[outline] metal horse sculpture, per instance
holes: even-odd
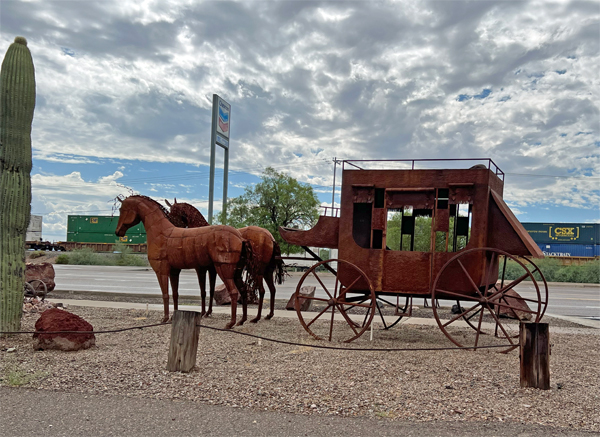
[[[242,236],[252,244],[253,252],[257,258],[255,285],[258,287],[259,295],[258,309],[257,316],[250,322],[255,323],[261,319],[265,290],[263,284],[263,278],[270,291],[270,310],[265,319],[273,318],[276,291],[275,281],[279,284],[283,283],[284,274],[280,248],[270,232],[266,229],[254,226],[250,226],[238,229]],[[170,208],[168,215],[169,219],[177,226],[193,228],[208,226],[208,223],[200,212],[192,205],[185,203],[179,203],[175,200],[173,204],[167,202]],[[214,293],[215,273],[209,269],[210,289],[210,297],[207,315],[212,314],[212,305]],[[202,311],[204,314],[206,293],[205,290],[205,271],[203,277],[199,274],[202,302]]]
[[[201,213],[194,207],[187,203],[178,203],[175,197],[173,205],[165,198],[165,202],[169,207],[171,211],[166,214],[169,219],[176,227],[183,228],[193,228],[210,226],[209,224]],[[213,265],[203,268],[197,268],[196,270],[201,291],[202,309],[201,313],[203,317],[207,313],[205,305],[206,297],[206,273],[209,272],[210,302],[208,315],[212,314],[212,300],[214,292],[216,279],[216,271]]]
[[[121,237],[125,235],[127,230],[141,221],[147,231],[148,259],[157,276],[163,297],[164,311],[163,324],[169,320],[169,279],[171,283],[174,304],[174,308],[178,310],[178,294],[179,274],[182,269],[206,269],[211,265],[225,284],[231,297],[231,321],[226,325],[226,329],[233,327],[236,321],[236,312],[239,293],[245,286],[250,286],[254,278],[254,270],[250,268],[246,285],[242,280],[242,270],[246,264],[254,265],[252,250],[250,245],[235,228],[227,226],[212,226],[189,229],[177,228],[168,219],[164,207],[146,196],[134,195],[121,201],[120,216],[115,234]],[[247,318],[245,301],[247,293],[241,293],[244,310],[241,323]]]

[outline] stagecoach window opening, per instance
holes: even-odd
[[[375,198],[374,207],[377,208],[383,208],[385,204],[385,188],[375,188]]]
[[[472,223],[472,215],[473,205],[468,203],[459,203],[457,204],[451,204],[447,205],[448,211],[448,226],[447,231],[436,225],[434,247],[435,252],[455,252],[465,249],[470,238],[470,234]],[[438,189],[438,219],[447,214],[442,210],[440,212],[440,200],[446,200],[441,197],[443,191]]]
[[[392,250],[408,251],[429,252],[430,248],[432,217],[432,210],[428,209],[415,209],[411,206],[406,206],[401,209],[388,209],[386,240],[386,248]]]
[[[471,222],[472,206],[468,204],[464,204],[451,205],[450,229],[452,230],[452,252],[460,251],[466,247],[469,239]]]
[[[354,203],[353,218],[353,237],[356,244],[363,248],[371,248],[371,233],[372,211],[372,203]]]

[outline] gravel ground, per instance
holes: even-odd
[[[236,328],[234,332],[243,332],[300,343],[300,345],[285,345],[205,328],[201,329],[196,368],[188,374],[165,371],[171,327],[162,326],[109,334],[97,334],[96,347],[79,352],[33,351],[30,334],[0,339],[0,386],[20,383],[29,388],[93,394],[104,394],[157,399],[182,399],[212,404],[303,414],[369,417],[388,420],[431,421],[505,421],[600,432],[600,366],[599,329],[571,328],[568,334],[552,333],[551,390],[523,389],[519,388],[519,359],[517,350],[503,355],[487,350],[472,352],[462,350],[394,352],[350,351],[318,349],[313,346],[325,344],[311,339],[295,319],[274,319]],[[350,344],[352,348],[448,347],[449,343],[437,328],[415,325],[404,325],[388,331],[380,331],[372,343],[366,335]],[[162,312],[135,310],[101,309],[71,306],[68,310],[83,317],[93,325],[96,331],[159,323]],[[203,320],[205,326],[222,328],[228,319],[227,315],[217,315]],[[39,314],[24,315],[23,330],[32,330]]]

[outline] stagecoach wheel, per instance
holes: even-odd
[[[404,304],[402,307],[399,303],[396,304],[392,303],[385,299],[380,296],[376,296],[376,306],[377,312],[381,320],[382,324],[381,330],[389,330],[401,321],[404,315],[396,315],[397,319],[390,324],[386,323],[386,317],[383,313],[382,308],[385,308],[386,305],[394,308],[398,312],[402,314],[406,313],[410,304],[410,298],[406,296]],[[363,325],[367,322],[370,312],[367,312],[364,317],[363,321]],[[364,299],[365,301],[368,299]]]
[[[528,315],[531,321],[539,322],[548,299],[543,300],[539,284],[529,266],[533,265],[503,251],[492,248],[477,248],[464,251],[451,258],[441,269],[436,277],[432,289],[432,300],[451,299],[460,301],[461,311],[447,320],[441,318],[442,311],[433,305],[434,317],[439,327],[449,340],[458,346],[475,350],[482,347],[495,346],[502,352],[508,352],[518,346],[519,323],[499,317],[500,310],[522,315]],[[530,290],[523,291],[520,299],[509,294],[515,287],[527,280]],[[507,260],[512,260],[515,264],[509,273],[506,267]],[[547,284],[543,279],[543,286],[547,295]],[[464,289],[457,289],[457,284],[463,284]],[[528,308],[524,308],[522,304],[527,304]]]
[[[47,287],[44,281],[39,279],[34,279],[28,282],[27,282],[25,286],[26,290],[26,295],[30,295],[35,297],[37,296],[41,296],[41,300],[44,301],[47,294]],[[38,288],[38,284],[41,284],[41,290],[35,290]]]
[[[547,308],[548,302],[548,287],[547,282],[542,272],[539,268],[534,262],[527,258],[518,257],[519,261],[523,263],[526,266],[533,276],[538,285],[540,293],[540,303],[542,307],[539,317],[540,321],[544,315]],[[499,285],[503,286],[503,282],[505,277],[506,271],[506,257],[500,265],[500,270],[499,274],[501,279],[499,281]]]
[[[463,313],[463,309],[460,300],[456,300],[456,304],[458,308],[458,313],[455,314],[462,314],[462,320],[475,331],[478,331],[478,327],[473,324],[471,320],[471,319],[476,318],[479,314],[481,310],[481,308],[480,307],[477,311],[466,314]],[[436,301],[436,304],[437,308],[440,308],[439,301]],[[480,331],[480,333],[481,333],[485,335],[485,333]]]
[[[361,336],[370,326],[376,310],[376,297],[370,282],[365,273],[352,263],[341,260],[333,259],[320,262],[311,267],[301,278],[294,295],[296,311],[300,322],[306,331],[317,339],[331,341],[350,342]],[[302,313],[300,305],[300,299],[310,300],[312,305],[318,307],[311,313]],[[300,296],[300,289],[307,285],[316,285],[315,297]],[[340,280],[340,271],[343,271],[344,285]],[[332,268],[332,263],[337,263],[337,271]],[[331,271],[337,272],[332,279]]]
[[[25,282],[24,285],[24,295],[27,297],[35,297],[35,290],[31,284],[27,282]]]

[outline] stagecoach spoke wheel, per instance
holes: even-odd
[[[449,340],[458,346],[472,349],[493,346],[502,352],[508,352],[518,346],[519,320],[525,319],[539,323],[547,305],[547,283],[538,268],[531,261],[514,256],[495,248],[477,248],[464,251],[451,258],[440,270],[433,284],[431,297],[433,301],[456,300],[459,306],[458,314],[448,314],[447,308],[433,306],[434,316],[439,327]],[[518,295],[514,288],[520,286]]]
[[[370,326],[376,310],[376,297],[370,282],[365,273],[352,263],[341,260],[333,259],[320,262],[311,267],[301,278],[294,295],[296,311],[300,322],[306,331],[317,339],[331,341],[350,342],[361,336]],[[300,296],[301,287],[313,284],[316,288],[314,297]],[[301,306],[303,300],[311,301],[310,312],[303,312]],[[337,272],[332,276],[332,270]],[[337,263],[337,269],[333,268]]]
[[[47,294],[47,287],[44,281],[39,279],[35,279],[24,283],[25,296],[30,297],[41,297],[41,300],[44,301]]]
[[[376,296],[376,304],[377,314],[379,315],[382,325],[381,330],[389,330],[401,321],[404,315],[409,308],[410,302],[410,298],[406,297],[403,305],[399,303],[392,303],[385,299],[380,296]],[[396,312],[403,315],[395,315],[396,319],[390,324],[386,321],[386,317],[383,311],[386,307],[394,308]],[[370,314],[371,313],[367,312],[364,317],[362,326],[366,323]],[[368,297],[362,300],[366,301]]]

